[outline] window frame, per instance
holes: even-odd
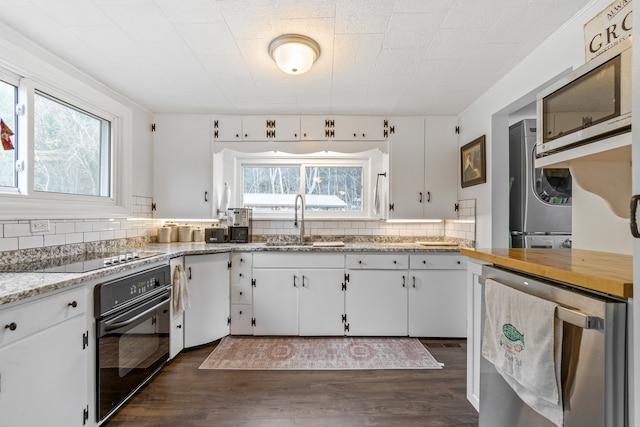
[[[73,79],[63,79],[67,85],[51,85],[36,77],[23,77],[19,79],[18,100],[18,123],[17,127],[20,138],[18,145],[18,186],[16,191],[6,191],[0,188],[0,202],[4,208],[0,211],[0,219],[69,218],[103,218],[107,217],[120,218],[129,216],[131,191],[132,117],[131,109],[92,87]],[[33,170],[34,160],[34,95],[36,91],[51,97],[78,109],[97,116],[110,122],[110,169],[109,176],[110,196],[94,196],[35,191]],[[44,68],[54,72],[49,65]],[[60,71],[56,70],[55,74],[60,76]]]
[[[15,149],[14,171],[15,177],[15,186],[0,186],[0,194],[18,194],[19,190],[19,174],[17,170],[19,160],[20,144],[18,144],[19,133],[20,117],[17,111],[15,111],[15,125],[13,130],[12,142]],[[20,92],[20,76],[17,75],[7,70],[0,68],[0,80],[8,84],[15,86],[17,90],[16,96],[19,100]]]
[[[325,211],[305,210],[305,218],[310,219],[373,219],[372,199],[373,189],[371,188],[373,168],[372,164],[373,156],[367,153],[339,154],[318,153],[308,154],[294,154],[278,153],[265,157],[264,153],[243,153],[234,157],[234,174],[231,189],[231,198],[229,207],[243,207],[244,182],[243,177],[244,166],[270,166],[279,165],[283,166],[292,165],[300,166],[300,191],[306,200],[305,166],[346,167],[362,167],[363,172],[362,193],[362,211]],[[253,212],[253,218],[261,220],[272,219],[290,219],[294,211],[284,212]]]

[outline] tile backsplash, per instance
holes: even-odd
[[[155,241],[158,229],[165,221],[152,218],[151,198],[134,196],[132,200],[132,217],[125,219],[55,219],[49,221],[49,231],[31,232],[30,220],[8,220],[0,221],[0,252],[10,252],[42,248],[49,248],[55,253],[61,253],[58,248],[70,246],[75,251],[91,248],[100,251],[100,246],[123,247],[134,245],[143,245],[150,241]],[[339,238],[348,241],[365,241],[370,240],[390,242],[405,242],[419,240],[452,240],[470,248],[475,245],[475,199],[459,201],[458,218],[435,223],[342,220],[305,220],[306,235],[324,239]],[[253,235],[255,241],[263,241],[284,236],[296,237],[299,233],[299,229],[293,227],[293,221],[275,220],[254,220],[253,225]],[[201,227],[211,227],[211,222],[189,223]]]

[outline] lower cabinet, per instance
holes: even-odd
[[[358,336],[407,336],[407,302],[406,271],[370,270],[364,271],[348,271],[349,278],[346,294],[345,301],[348,328],[347,335]]]
[[[344,279],[344,255],[336,254],[301,254],[255,253],[253,260],[253,322],[253,335],[343,335],[344,293],[342,286]]]
[[[299,313],[298,320],[298,334],[304,336],[315,336],[344,335],[343,316],[345,312],[345,298],[343,289],[344,275],[344,269],[307,269],[298,272],[300,286],[298,290]]]
[[[460,255],[438,254],[434,255],[411,255],[408,288],[409,295],[408,326],[410,336],[423,337],[466,337],[467,333],[466,292],[466,257]]]
[[[230,290],[229,279],[229,253],[220,254],[194,255],[184,257],[185,271],[187,276],[190,306],[184,313],[184,347],[188,348],[208,343],[219,339],[229,334],[229,315],[230,301],[229,294]]]
[[[88,387],[88,360],[92,352],[88,344],[87,317],[87,295],[85,288],[66,292],[0,312],[0,424],[8,426],[80,426],[92,422],[93,412],[89,410]]]
[[[253,334],[252,319],[252,253],[249,252],[231,253],[231,267],[230,280],[231,294],[230,333],[233,335],[249,335]]]
[[[255,283],[253,294],[254,303],[253,308],[254,323],[253,330],[253,335],[298,335],[298,287],[297,271],[293,269],[254,269],[253,276]]]
[[[408,254],[348,254],[346,258],[347,276],[347,287],[345,299],[345,309],[347,317],[347,334],[355,336],[407,336],[407,296]]]
[[[173,300],[172,298],[170,322],[170,342],[169,359],[172,359],[184,349],[184,313],[182,310],[178,313],[174,312],[173,304]],[[176,279],[174,274],[177,266],[183,267],[183,257],[179,257],[170,260],[170,266],[172,274],[172,283]]]

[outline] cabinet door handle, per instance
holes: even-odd
[[[206,202],[210,201],[208,199],[208,191],[205,191],[204,194],[204,201]]]
[[[402,286],[403,288],[406,287],[406,277],[404,274],[402,277]]]
[[[431,201],[431,195],[429,191],[427,193],[427,202],[430,203]]]
[[[419,203],[423,203],[423,193],[421,192],[419,192]]]
[[[630,203],[630,227],[631,233],[634,238],[640,238],[640,230],[638,230],[638,226],[636,216],[638,201],[640,201],[640,195],[632,195]]]
[[[192,271],[191,267],[188,267],[188,280],[191,280],[192,278]]]
[[[412,287],[415,288],[416,288],[416,277],[414,276],[412,277],[413,281]]]
[[[295,274],[293,277],[293,285],[294,287],[298,287],[297,282],[297,277]]]
[[[304,275],[302,275],[302,287],[307,287],[305,282],[306,276]]]

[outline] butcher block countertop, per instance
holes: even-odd
[[[531,274],[574,285],[583,288],[624,298],[631,298],[633,294],[633,256],[577,249],[476,249],[460,248],[461,254],[507,268]]]

